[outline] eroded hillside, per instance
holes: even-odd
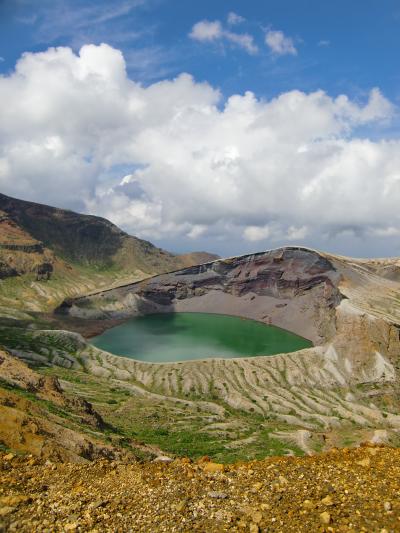
[[[259,457],[268,454],[310,452],[338,445],[356,444],[365,440],[398,444],[400,427],[399,404],[399,283],[380,275],[376,264],[333,256],[302,248],[293,247],[247,256],[217,261],[185,269],[64,303],[58,311],[83,323],[96,319],[105,327],[115,319],[152,312],[199,311],[235,314],[274,324],[308,336],[314,343],[314,347],[289,354],[235,359],[212,359],[163,364],[144,363],[106,353],[94,347],[81,336],[63,331],[0,331],[0,341],[16,355],[48,374],[63,372],[64,386],[79,394],[91,397],[104,417],[123,431],[138,433],[140,437],[172,453],[183,453],[195,457],[207,452],[204,448],[219,442],[218,458]],[[101,380],[103,390],[114,388],[126,391],[127,397],[118,397],[112,407],[106,406],[94,383]],[[145,417],[133,416],[134,412],[147,413]],[[206,445],[199,448],[198,441]]]
[[[45,460],[83,462],[100,458],[117,459],[133,459],[138,456],[153,457],[160,453],[156,448],[152,449],[140,444],[134,439],[125,438],[102,418],[100,414],[87,399],[64,388],[56,376],[44,375],[29,368],[24,362],[4,351],[0,351],[0,446],[20,454],[30,454]],[[119,445],[123,439],[124,449]]]

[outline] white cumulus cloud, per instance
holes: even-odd
[[[200,42],[227,41],[234,44],[248,52],[250,54],[255,54],[258,52],[258,48],[254,41],[254,37],[247,33],[237,33],[227,30],[222,26],[221,22],[217,20],[213,21],[203,20],[196,23],[189,34],[189,37]],[[232,25],[232,21],[229,23],[229,16],[232,15],[238,16],[231,13],[228,16],[228,23]]]
[[[227,18],[227,23],[232,26],[235,25],[240,24],[245,21],[245,18],[241,16],[234,12],[229,12]]]
[[[265,42],[274,54],[279,55],[297,55],[297,50],[295,46],[292,38],[286,36],[282,31],[276,30],[267,30],[265,37]]]
[[[362,103],[343,95],[333,97],[321,90],[308,93],[297,90],[288,91],[268,100],[258,98],[251,92],[235,94],[224,100],[218,90],[207,83],[197,83],[188,73],[144,87],[128,77],[122,52],[104,44],[83,46],[77,55],[69,48],[51,48],[42,53],[24,53],[11,74],[0,77],[0,190],[7,194],[60,206],[83,210],[105,216],[137,236],[179,243],[186,238],[193,242],[226,243],[233,254],[241,242],[255,243],[262,247],[306,240],[311,244],[323,235],[367,235],[371,240],[397,239],[400,226],[400,139],[370,139],[360,135],[360,128],[373,126],[377,128],[394,117],[396,108],[375,88]]]
[[[222,38],[223,34],[222,26],[219,21],[212,21],[205,20],[195,23],[189,35],[191,38],[200,41],[211,41]]]

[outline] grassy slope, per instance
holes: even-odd
[[[259,459],[269,455],[281,455],[289,452],[302,455],[301,450],[294,445],[289,445],[271,436],[271,432],[284,427],[265,421],[262,417],[239,411],[227,410],[225,416],[213,414],[184,401],[178,403],[167,401],[158,401],[133,394],[122,385],[106,379],[95,377],[83,372],[67,369],[42,367],[37,370],[47,375],[58,375],[66,390],[90,401],[106,422],[113,426],[119,434],[127,438],[132,438],[149,445],[154,445],[170,453],[195,459],[207,455],[220,462],[231,462],[242,460]]]
[[[192,264],[200,259],[205,261],[215,257],[203,252],[185,255],[181,257],[170,253],[155,246],[149,242],[127,234],[108,220],[96,216],[81,214],[66,210],[13,198],[0,194],[0,219],[3,233],[5,226],[10,234],[15,232],[23,234],[33,241],[43,243],[44,247],[66,262],[73,265],[90,266],[99,270],[106,270],[113,269],[120,272],[133,272],[140,270],[149,274],[168,271]]]
[[[286,439],[289,432],[301,429],[301,425],[291,425],[278,419],[272,411],[265,416],[252,412],[233,409],[212,394],[212,390],[200,398],[177,392],[174,397],[146,395],[147,387],[133,380],[124,382],[114,378],[102,378],[82,370],[61,367],[68,364],[68,360],[61,358],[71,356],[81,363],[80,349],[72,337],[54,333],[40,334],[20,328],[0,328],[0,343],[21,353],[32,353],[41,354],[42,359],[37,361],[36,370],[40,373],[59,377],[66,392],[88,400],[113,429],[114,437],[123,442],[130,439],[156,446],[168,453],[196,458],[208,454],[216,461],[227,462],[262,458],[269,455],[281,455],[289,452],[298,455],[303,453],[294,440]],[[309,443],[310,449],[317,452],[331,446],[351,446],[363,441],[368,434],[368,429],[332,410],[331,415],[337,416],[338,425],[329,432],[322,427],[314,429],[314,437]],[[357,386],[358,392],[364,400],[360,400],[363,405],[368,406],[373,395],[375,404],[385,411],[398,412],[398,397],[390,387],[372,383]],[[207,401],[220,408],[222,412],[210,409],[205,405]],[[340,398],[346,393],[339,389],[331,392]],[[53,361],[53,366],[47,366],[47,361]],[[328,438],[326,443],[322,437],[323,433]],[[150,388],[149,392],[160,393]]]
[[[107,288],[115,284],[142,279],[147,275],[139,270],[129,272],[119,271],[115,268],[103,269],[92,266],[75,265],[67,267],[61,263],[49,281],[36,281],[35,274],[29,273],[16,277],[10,277],[0,281],[0,316],[6,316],[21,318],[24,314],[32,312],[50,312],[67,297],[82,295],[101,288]]]
[[[269,455],[281,455],[286,453],[303,454],[295,444],[284,443],[271,434],[277,430],[288,429],[288,426],[256,414],[232,409],[220,402],[216,402],[226,411],[221,415],[211,411],[200,402],[179,395],[177,400],[148,398],[136,393],[129,388],[129,384],[115,380],[100,378],[83,371],[57,366],[46,366],[38,362],[35,370],[44,375],[55,376],[59,378],[67,395],[76,396],[87,400],[113,429],[112,434],[123,442],[132,439],[148,445],[156,446],[168,453],[196,458],[209,454],[214,460],[225,462],[263,458]],[[0,344],[18,352],[41,354],[44,360],[68,354],[79,359],[79,351],[73,341],[57,334],[37,335],[34,330],[29,331],[23,328],[0,328]],[[107,443],[112,436],[106,433],[102,437]],[[71,417],[66,416],[64,423],[71,424]],[[23,390],[22,395],[31,394]]]

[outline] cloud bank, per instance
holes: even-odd
[[[373,140],[355,135],[361,128],[391,120],[396,109],[377,89],[373,89],[364,103],[352,101],[345,94],[334,98],[321,91],[309,93],[293,90],[270,100],[258,100],[253,93],[235,94],[224,101],[219,91],[206,83],[197,83],[188,73],[145,87],[127,77],[124,59],[120,51],[103,44],[83,46],[77,55],[69,48],[51,48],[45,52],[24,54],[11,74],[0,79],[0,190],[6,194],[104,215],[134,234],[151,239],[207,239],[211,242],[232,242],[232,253],[236,252],[234,238],[259,245],[310,240],[318,236],[342,233],[398,238],[400,231],[400,140]]]

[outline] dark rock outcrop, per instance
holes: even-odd
[[[4,261],[0,261],[0,280],[5,278],[17,276],[18,274],[17,270]]]
[[[7,243],[0,243],[0,250],[5,250],[21,252],[28,253],[36,253],[40,254],[43,253],[44,249],[42,243],[25,244]]]
[[[36,275],[36,279],[37,281],[48,280],[50,279],[53,272],[53,265],[50,263],[43,263],[36,266],[35,271]]]

